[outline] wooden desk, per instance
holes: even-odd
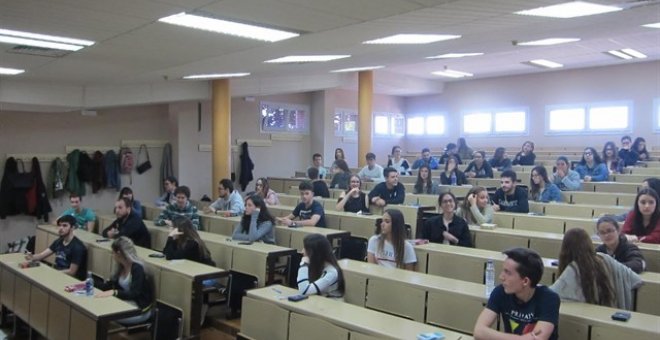
[[[375,230],[375,221],[382,216],[378,215],[360,215],[348,212],[332,211],[325,211],[326,224],[329,229],[337,229],[350,232],[351,236],[360,237],[367,239],[373,235]],[[270,208],[274,216],[285,216],[292,212],[294,207],[278,206],[270,207]]]
[[[19,263],[24,261],[22,254],[0,255],[0,268],[2,305],[12,311],[32,328],[42,335],[50,339],[107,339],[108,322],[122,319],[139,314],[139,310],[134,306],[115,297],[101,299],[65,292],[64,287],[68,285],[79,283],[77,279],[44,265],[37,267],[22,269],[18,267]]]
[[[284,226],[276,226],[275,232],[277,237],[275,237],[277,245],[298,250],[302,250],[304,248],[303,241],[306,236],[310,234],[320,234],[326,237],[335,248],[339,248],[343,240],[347,239],[351,235],[349,231],[325,228],[313,227],[303,227],[291,228]]]

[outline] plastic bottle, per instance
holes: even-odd
[[[87,278],[85,282],[85,294],[88,296],[93,296],[94,294],[94,283],[91,271],[88,271],[87,276]]]
[[[494,289],[495,287],[495,273],[494,264],[492,259],[489,259],[486,264],[485,275],[485,293],[487,298],[491,296],[490,295]]]
[[[457,177],[455,172],[452,172],[451,179],[451,185],[453,186],[457,185]]]

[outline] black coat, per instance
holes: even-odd
[[[0,186],[0,218],[21,214],[29,214],[39,218],[43,217],[44,221],[48,222],[48,215],[52,210],[47,195],[45,185],[43,181],[39,162],[36,157],[32,158],[32,167],[31,172],[27,173],[18,170],[18,163],[12,156],[6,160],[4,173]]]
[[[254,168],[254,164],[251,159],[249,155],[248,144],[247,142],[243,142],[241,146],[242,150],[240,157],[240,161],[241,165],[240,172],[239,183],[241,186],[241,191],[245,191],[248,185],[254,178],[252,172]]]
[[[32,157],[32,167],[31,172],[34,177],[35,184],[36,188],[36,206],[33,215],[37,217],[37,219],[43,218],[44,222],[48,222],[48,216],[52,209],[50,205],[45,184],[44,184],[39,161],[36,157]]]
[[[443,243],[444,239],[443,232],[447,231],[459,240],[457,246],[469,247],[473,247],[471,234],[466,221],[458,215],[454,214],[452,221],[449,225],[448,231],[443,222],[443,216],[441,215],[435,216],[425,221],[421,233],[421,238],[426,239],[434,243]]]
[[[117,228],[119,233],[115,237],[125,236],[132,240],[135,245],[144,248],[151,248],[151,239],[149,231],[140,216],[137,215],[131,211],[128,217],[124,220],[120,218],[116,219],[113,223],[102,231],[103,237],[108,237],[108,231],[112,228]]]

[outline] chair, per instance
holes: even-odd
[[[180,309],[164,302],[160,300],[156,300],[154,325],[152,332],[153,340],[174,340],[183,339],[183,311]]]

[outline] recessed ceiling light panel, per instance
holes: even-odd
[[[652,28],[660,28],[660,22],[656,23],[654,23],[642,25],[643,27]]]
[[[546,38],[548,39],[543,39],[539,40],[523,42],[517,42],[516,45],[519,46],[544,46],[553,45],[572,42],[580,41],[580,39],[578,38]]]
[[[432,72],[432,74],[447,77],[454,78],[458,78],[471,77],[474,75],[471,73],[448,69],[447,69],[440,71]]]
[[[340,59],[347,58],[351,55],[294,55],[268,60],[264,63],[296,63],[319,62],[325,62]]]
[[[220,73],[216,74],[203,74],[191,75],[182,77],[182,79],[193,80],[210,79],[214,79],[231,78],[242,77],[250,75],[250,73]]]
[[[574,1],[561,4],[520,11],[514,13],[521,15],[537,16],[557,18],[571,18],[620,11],[623,9],[619,7],[604,5],[581,1]]]
[[[483,53],[446,53],[448,54],[444,54],[435,56],[426,57],[426,59],[445,59],[458,58],[474,56],[479,56],[485,54]]]
[[[367,66],[365,67],[360,67],[348,68],[335,70],[329,71],[332,73],[339,73],[352,72],[356,72],[363,71],[381,69],[385,67],[383,66]]]
[[[12,44],[46,48],[70,51],[76,51],[88,46],[92,46],[95,42],[92,41],[56,36],[4,29],[0,29],[0,43]]]
[[[363,44],[425,44],[432,43],[440,41],[448,40],[460,38],[460,35],[453,35],[431,34],[398,34],[390,36],[373,40],[365,41],[364,40]]]
[[[536,66],[539,66],[547,68],[559,68],[563,67],[563,64],[544,59],[538,59],[534,60],[530,60],[529,63]]]
[[[0,67],[0,75],[15,75],[20,74],[25,72],[25,70],[19,69],[10,68]]]

